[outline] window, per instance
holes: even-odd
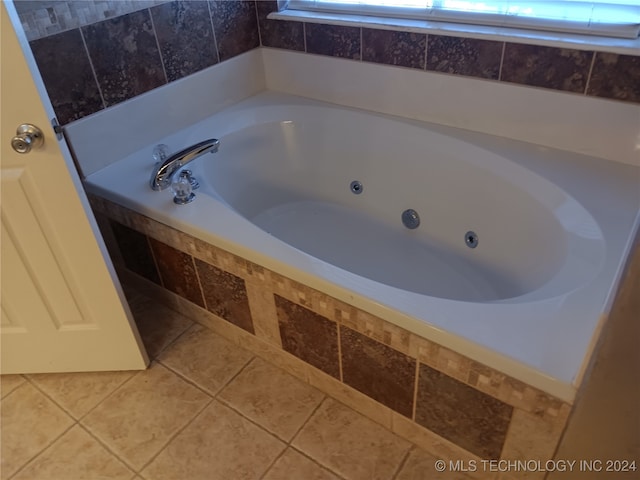
[[[574,0],[486,0],[482,1],[462,0],[291,0],[288,9],[415,19],[495,26],[522,28],[537,30],[584,34],[633,39],[639,38],[640,30],[640,0],[604,0],[596,1]]]

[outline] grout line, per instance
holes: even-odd
[[[303,456],[317,465],[321,468],[331,473],[340,480],[344,479],[344,477],[333,470],[329,467],[319,462],[319,461],[302,450],[294,446],[290,446],[289,448],[294,451]]]
[[[146,237],[147,245],[151,253],[152,258],[158,277],[159,278],[161,287],[166,289],[165,285],[164,284],[164,280],[159,267],[159,263],[151,243],[151,239],[150,238],[146,233],[139,232],[137,232],[142,234]]]
[[[213,19],[213,13],[211,10],[211,3],[207,1],[207,5],[209,13],[211,26],[215,51],[216,53],[217,63],[221,62],[215,30]]]
[[[297,437],[310,420],[325,401],[328,397],[329,398],[327,394],[317,389],[316,390],[320,391],[323,395],[322,399],[311,412],[305,420],[300,426],[291,438],[288,444],[291,446],[292,443]],[[316,387],[310,386],[314,389]]]
[[[160,358],[164,353],[168,351],[169,348],[176,344],[177,341],[184,336],[192,329],[193,329],[196,324],[194,321],[181,332],[172,340],[158,352],[152,360],[156,363],[159,363],[173,371],[169,366],[164,364]]]
[[[502,76],[504,60],[506,48],[506,42],[503,42],[499,70],[499,74],[497,79],[495,80],[500,81],[502,80]]]
[[[70,411],[61,404],[52,396],[41,387],[37,383],[37,382],[30,378],[27,378],[27,381],[33,385],[37,389],[53,402],[66,413],[77,422],[79,422],[98,406],[113,394],[117,390],[126,383],[130,381],[130,380],[140,372],[135,372],[137,373],[132,373],[132,375],[114,387],[114,389],[97,403],[96,405],[86,412],[78,417],[77,417]],[[69,372],[71,373],[90,374],[100,372]],[[49,375],[56,375],[56,373],[46,374]]]
[[[12,390],[12,391],[8,393],[0,399],[0,405],[11,395],[15,392],[17,391],[30,381],[28,379],[26,375],[27,374],[17,374],[23,377],[23,382]]]
[[[287,444],[280,454],[276,456],[274,460],[268,465],[264,472],[260,475],[259,480],[262,480],[269,472],[277,462],[280,458],[282,458],[289,448],[290,448],[288,444]]]
[[[425,43],[424,62],[424,71],[427,71],[427,66],[428,58],[427,54],[428,52],[429,34],[425,34]]]
[[[419,380],[419,370],[420,362],[418,358],[416,358],[416,367],[414,385],[413,399],[412,414],[411,419],[414,423],[415,422],[417,406],[417,399]]]
[[[411,444],[410,448],[407,451],[404,455],[402,461],[401,461],[393,475],[392,474],[391,480],[395,480],[403,469],[408,460],[409,457],[412,451],[416,448],[415,444]]]
[[[95,82],[103,105],[103,109],[107,109],[107,106],[101,86],[96,73],[95,69],[86,41],[82,28],[79,28],[80,33],[82,42],[89,62],[91,71]]]
[[[585,85],[585,89],[583,93],[584,95],[588,95],[588,92],[595,63],[595,59],[598,52],[594,51],[593,54],[588,74],[587,79],[587,81]]]
[[[165,64],[157,33],[155,26],[155,23],[153,19],[153,15],[151,11],[151,8],[147,8],[148,11],[154,37],[158,51],[165,80],[165,84],[168,84],[169,82]]]
[[[256,17],[257,27],[259,39],[259,46],[263,46],[261,33],[260,22],[260,18],[258,13],[258,9],[257,5],[259,0],[254,1],[254,2]]]
[[[164,352],[168,350],[168,348],[174,345],[179,338],[180,338],[196,324],[193,320],[180,312],[176,310],[171,309],[165,305],[161,305],[170,310],[174,313],[181,315],[192,323],[189,325],[172,340],[166,345],[161,348],[151,360],[157,362],[155,363],[160,363],[159,358]]]
[[[106,401],[125,385],[131,381],[137,376],[148,370],[153,362],[150,362],[149,368],[148,366],[147,369],[136,372],[118,386],[97,404],[89,410],[77,420],[79,424],[90,414],[102,404]]]
[[[307,53],[308,53],[307,49],[306,30],[306,22],[302,22],[303,30],[303,36],[304,52]]]
[[[135,473],[138,473],[138,470],[135,468],[113,450],[109,445],[90,429],[85,425],[79,422],[78,425],[82,429],[105,449],[132,471]]]
[[[56,443],[67,433],[74,427],[79,424],[75,421],[60,434],[57,436],[37,453],[27,461],[12,474],[9,478],[14,478],[20,474],[20,472],[24,471],[27,467],[33,463],[48,450]]]
[[[195,275],[196,276],[202,301],[205,309],[210,311],[207,304],[206,297],[204,294],[204,290],[202,286],[202,282],[200,278],[200,274],[196,264],[195,257],[192,255],[188,254],[186,254],[190,256]],[[205,263],[207,262],[202,262]]]
[[[258,357],[252,352],[250,352],[252,356],[231,378],[220,387],[214,396],[214,397],[220,401],[224,399],[218,398],[220,393],[228,386],[247,369],[248,366]],[[234,343],[235,346],[239,348],[243,348],[239,345]]]
[[[337,337],[339,372],[339,381],[344,384],[343,375],[343,365],[342,356],[341,333],[341,325],[342,324],[337,321],[336,322]]]
[[[141,472],[155,460],[173,441],[177,437],[197,419],[203,412],[206,409],[216,400],[210,396],[209,401],[207,401],[201,409],[195,414],[191,420],[187,422],[184,426],[180,428],[172,435],[168,439],[151,458],[138,469],[133,470],[137,473]]]

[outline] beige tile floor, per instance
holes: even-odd
[[[132,293],[131,306],[148,351],[154,362],[147,371],[67,374],[14,375],[1,377],[1,457],[0,478],[20,480],[132,479],[158,480],[239,479],[290,480],[396,480],[454,478],[434,471],[434,458],[403,439],[285,372],[177,313],[160,306],[140,294]]]

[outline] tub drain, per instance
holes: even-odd
[[[420,218],[418,214],[415,210],[411,209],[406,209],[402,214],[402,221],[405,227],[409,229],[416,229],[420,224]]]
[[[478,237],[476,233],[472,231],[468,231],[465,235],[465,241],[466,245],[470,248],[476,248],[478,245]]]
[[[363,190],[363,184],[359,181],[355,181],[355,180],[351,182],[350,186],[350,190],[355,194],[361,194]]]

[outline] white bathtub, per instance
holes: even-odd
[[[195,202],[184,206],[173,205],[171,191],[155,192],[148,188],[153,144],[87,177],[87,189],[354,305],[502,371],[565,400],[572,401],[600,327],[608,311],[636,225],[640,199],[638,168],[479,134],[333,106],[282,94],[263,93],[162,140],[175,151],[212,136],[221,140],[220,152],[199,158],[190,165],[201,184]],[[411,208],[421,217],[418,229],[404,227],[401,215]],[[467,245],[468,232],[476,233],[477,248]],[[355,195],[349,185],[360,181],[360,193]]]

